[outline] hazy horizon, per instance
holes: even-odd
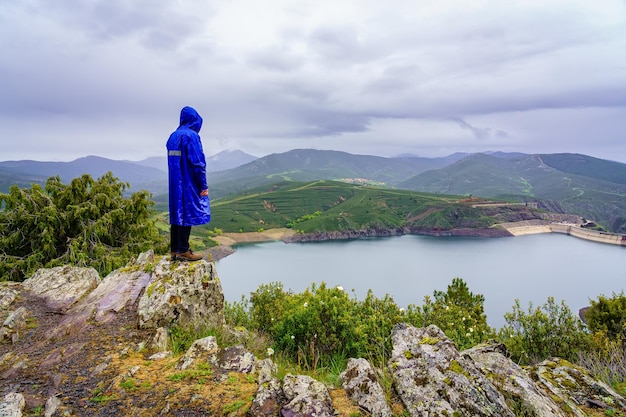
[[[70,159],[44,160],[30,158],[16,159],[0,160],[0,162],[17,162],[24,161],[47,162],[52,162],[69,163],[84,158],[93,157],[97,157],[115,161],[131,162],[140,162],[152,158],[166,158],[165,152],[163,155],[153,155],[140,159],[118,159],[94,154],[81,156]],[[412,154],[400,154],[391,156],[387,156],[367,154],[360,154],[343,151],[338,151],[354,155],[373,156],[388,158],[414,157],[421,158],[443,158],[457,154],[474,154],[467,152],[453,152],[444,156],[429,157]],[[212,154],[206,154],[206,158],[211,158],[223,153],[240,151],[235,149],[226,149]],[[242,152],[256,158],[262,158],[269,155],[285,153],[297,149],[293,149],[282,152],[276,152],[260,156],[241,151]],[[588,156],[609,161],[626,164],[626,161],[622,161],[606,158],[602,158],[593,155],[583,154]],[[507,153],[507,152],[495,150],[473,153],[480,153],[491,154],[500,152]],[[336,151],[332,149],[300,148],[301,149],[306,149],[324,151]],[[520,153],[529,155],[538,154],[540,153],[510,152],[511,153]],[[569,154],[576,154],[573,152],[552,152],[558,154],[562,153]]]

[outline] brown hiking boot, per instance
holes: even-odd
[[[189,262],[197,261],[202,259],[202,255],[198,254],[194,254],[192,250],[182,253],[177,253],[176,255],[176,259],[180,261],[191,261]]]

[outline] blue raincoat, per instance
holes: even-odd
[[[206,177],[206,162],[199,134],[203,119],[192,107],[185,107],[181,110],[179,127],[170,136],[167,142],[169,181],[169,208],[170,224],[185,226],[191,226],[205,224],[210,221],[210,202],[208,196],[201,197],[200,193],[204,190],[208,189]]]

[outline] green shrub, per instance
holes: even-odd
[[[356,354],[358,347],[354,324],[355,316],[354,307],[355,303],[341,288],[328,288],[324,282],[318,287],[313,285],[302,293],[298,294],[289,294],[283,300],[281,314],[271,327],[270,333],[275,342],[276,349],[293,358],[306,367],[314,368],[318,365],[321,356],[326,356],[343,353],[347,356],[352,356]]]
[[[487,324],[483,308],[484,296],[471,293],[463,280],[456,278],[445,292],[435,290],[433,299],[426,297],[424,307],[409,306],[406,311],[398,306],[391,297],[377,298],[370,289],[362,302],[352,298],[340,287],[328,288],[324,282],[318,286],[314,285],[298,294],[284,292],[281,283],[264,284],[251,294],[249,316],[245,312],[246,303],[244,299],[238,305],[229,307],[233,322],[248,322],[252,328],[265,332],[273,339],[276,350],[307,368],[313,368],[337,361],[341,357],[365,357],[380,365],[384,365],[390,356],[391,348],[391,333],[394,325],[400,322],[407,322],[416,326],[437,325],[462,349],[473,346],[493,336],[493,331]]]
[[[619,337],[616,339],[609,338],[605,332],[598,331],[591,335],[591,348],[586,351],[581,351],[579,354],[578,363],[593,373],[598,378],[617,389],[626,381],[626,352],[624,348],[623,340]]]
[[[505,313],[506,325],[499,331],[499,337],[506,346],[513,360],[524,365],[537,363],[547,358],[555,356],[574,362],[578,358],[581,351],[585,351],[589,348],[590,338],[581,320],[572,314],[570,310],[563,301],[558,306],[553,297],[549,297],[547,302],[543,306],[534,308],[531,302],[527,312],[523,311],[517,299],[512,312]]]
[[[614,293],[610,299],[602,295],[596,300],[591,300],[591,306],[585,312],[585,318],[590,331],[595,332],[601,331],[607,334],[610,339],[617,339],[626,340],[626,297],[623,292],[619,294]]]
[[[282,283],[273,282],[268,284],[261,284],[256,291],[251,294],[250,303],[250,313],[252,321],[256,329],[269,333],[271,333],[272,327],[276,321],[282,317],[283,311],[288,294],[284,292]]]
[[[384,362],[390,349],[390,337],[392,326],[403,318],[400,310],[389,296],[381,300],[376,298],[370,290],[364,302],[359,302],[351,297],[340,287],[329,288],[324,282],[318,286],[314,284],[301,293],[295,294],[284,292],[280,283],[262,284],[251,296],[251,320],[259,329],[268,333],[274,341],[274,347],[285,356],[297,362],[303,367],[313,369],[320,366],[331,367],[348,357],[377,357]]]
[[[407,321],[415,326],[424,327],[433,324],[437,326],[445,333],[447,337],[454,341],[460,350],[472,347],[487,340],[494,335],[494,331],[487,323],[487,318],[484,312],[484,296],[480,294],[473,294],[461,278],[454,278],[452,282],[448,287],[446,292],[440,291],[434,291],[433,295],[434,299],[428,296],[424,297],[424,304],[420,307],[412,305],[407,308]]]
[[[58,176],[49,178],[44,188],[34,183],[31,189],[21,189],[14,184],[7,195],[0,193],[0,280],[10,280],[21,281],[41,267],[51,267],[68,264],[94,267],[102,276],[126,264],[130,258],[145,250],[154,249],[158,254],[166,251],[166,240],[160,235],[155,225],[153,205],[150,194],[145,191],[139,191],[125,199],[124,193],[129,184],[121,182],[109,172],[96,180],[87,174],[73,180],[67,185],[62,184]]]
[[[395,324],[406,321],[403,309],[399,308],[391,296],[387,295],[381,299],[376,297],[370,289],[364,300],[356,304],[356,314],[359,319],[354,321],[355,331],[357,339],[354,344],[355,350],[361,356],[369,359],[378,364],[384,364],[391,355],[391,333]]]
[[[224,315],[226,324],[232,327],[243,327],[247,329],[252,329],[254,326],[249,309],[249,303],[243,294],[240,300],[232,303],[226,300],[224,302]]]

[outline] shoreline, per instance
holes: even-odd
[[[292,229],[284,228],[277,229],[271,229],[262,232],[224,233],[222,235],[212,238],[220,245],[209,248],[205,251],[211,256],[212,261],[218,261],[234,253],[233,246],[240,244],[251,243],[257,243],[277,241],[286,241],[296,233]]]
[[[235,252],[234,246],[239,244],[281,241],[286,243],[297,242],[312,242],[354,239],[372,237],[387,237],[411,234],[417,235],[481,237],[491,238],[498,237],[513,237],[533,234],[552,233],[560,233],[595,242],[615,245],[626,246],[626,235],[591,230],[585,229],[576,224],[554,223],[543,220],[530,220],[526,221],[503,223],[489,229],[416,230],[394,229],[363,231],[326,232],[298,235],[291,229],[286,228],[270,229],[262,232],[224,233],[220,236],[213,238],[219,245],[205,250],[211,257],[213,261],[218,261]]]

